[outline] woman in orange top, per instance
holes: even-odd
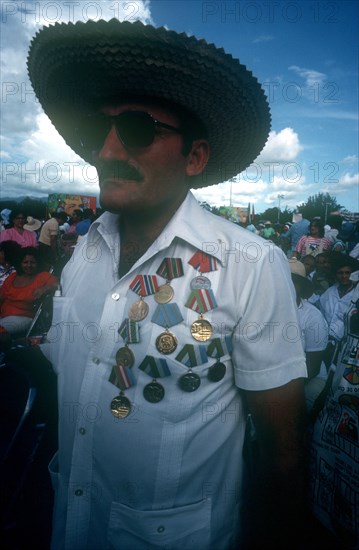
[[[5,281],[0,290],[0,341],[7,341],[10,336],[18,336],[24,333],[29,327],[35,314],[34,305],[45,293],[50,293],[56,290],[58,282],[54,276],[47,272],[40,271],[38,253],[35,248],[29,247],[21,249],[16,267],[16,272],[12,273]]]

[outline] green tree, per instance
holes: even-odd
[[[261,215],[261,219],[264,221],[269,221],[273,223],[273,224],[277,223],[278,215],[278,209],[277,207],[273,207],[265,210]]]
[[[309,220],[313,219],[315,217],[319,217],[326,224],[327,219],[331,212],[335,212],[339,210],[342,206],[337,202],[336,197],[332,196],[328,193],[318,193],[318,194],[308,197],[307,202],[298,205],[298,209],[303,215],[303,217]]]

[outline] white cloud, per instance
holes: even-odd
[[[287,69],[294,72],[304,79],[306,86],[310,87],[317,86],[323,83],[327,78],[325,74],[318,71],[311,69],[303,68],[293,65]]]
[[[359,187],[359,173],[354,174],[346,173],[340,177],[339,182],[339,186],[345,188]]]
[[[262,152],[256,160],[256,162],[262,163],[267,162],[287,162],[294,161],[303,148],[299,140],[298,134],[291,128],[287,127],[277,133],[276,131],[271,131],[267,142]]]
[[[357,155],[347,155],[343,160],[344,163],[352,164],[353,163],[358,163],[358,159],[359,160]]]
[[[259,36],[253,40],[253,43],[259,43],[271,41],[275,38],[274,37],[270,35],[262,35],[260,36]]]

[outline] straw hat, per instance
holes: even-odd
[[[23,225],[24,229],[32,231],[36,231],[40,228],[42,224],[39,220],[32,217],[33,216],[28,216],[27,219],[27,223]]]
[[[247,68],[229,54],[202,39],[136,22],[123,22],[113,19],[107,22],[102,20],[72,23],[64,23],[42,28],[35,36],[31,43],[28,60],[28,71],[31,82],[43,109],[64,139],[72,149],[90,163],[90,155],[82,149],[75,132],[76,118],[97,108],[101,102],[111,99],[150,97],[176,104],[195,114],[206,127],[211,148],[211,157],[204,173],[192,178],[191,186],[197,188],[225,181],[241,172],[253,162],[265,145],[270,129],[270,116],[268,104],[263,90],[257,80]]]

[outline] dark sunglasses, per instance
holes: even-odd
[[[153,118],[149,113],[141,111],[126,111],[116,116],[109,116],[99,113],[88,115],[80,121],[75,130],[78,139],[82,148],[88,151],[97,151],[101,149],[113,125],[119,139],[125,147],[132,148],[140,148],[150,146],[153,142],[158,128],[162,128],[173,131],[177,133],[181,133],[180,129],[161,122]]]

